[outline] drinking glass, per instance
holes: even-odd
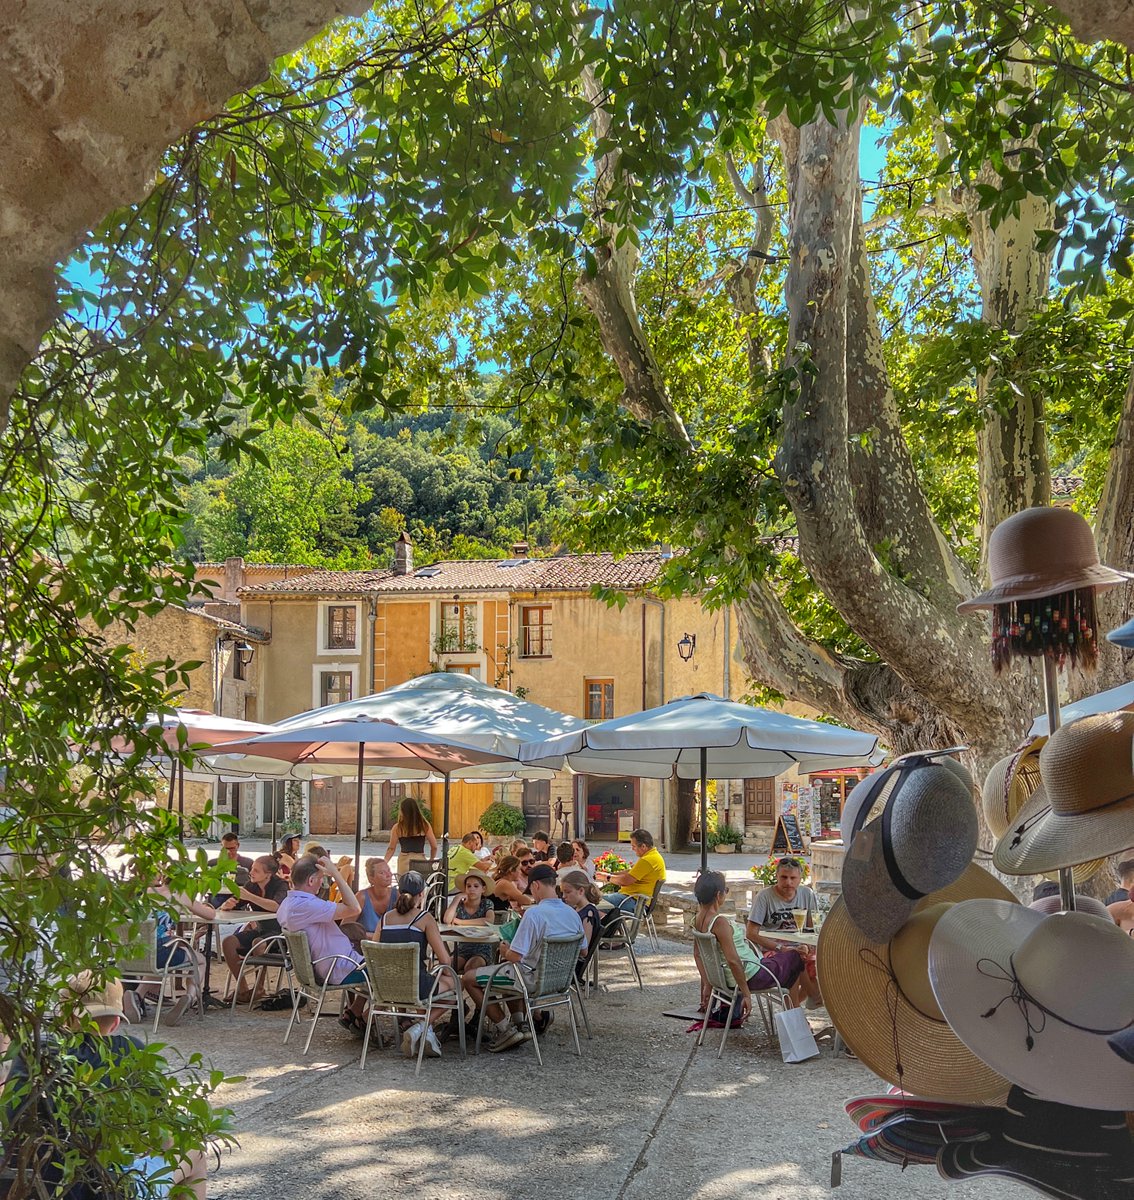
[[[796,928],[798,932],[802,932],[807,918],[807,909],[803,908],[797,908],[793,910],[793,917],[795,921]]]

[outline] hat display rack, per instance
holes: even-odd
[[[1093,901],[1075,898],[1075,885],[1093,874],[1118,847],[1115,831],[1134,822],[1134,713],[1109,713],[1061,727],[1059,672],[1096,669],[1099,637],[1096,592],[1134,580],[1134,574],[1102,565],[1088,521],[1068,508],[1025,509],[996,526],[988,546],[989,588],[958,606],[960,612],[990,610],[992,663],[998,676],[1020,659],[1036,661],[1042,672],[1049,737],[1027,740],[993,767],[984,783],[982,808],[996,840],[992,864],[1010,875],[1044,874],[1058,880],[1059,896],[1026,907],[975,862],[975,814],[955,749],[909,754],[863,780],[847,798],[841,895],[820,934],[817,965],[827,1011],[845,1043],[891,1090],[846,1102],[857,1138],[832,1156],[832,1187],[840,1181],[842,1154],[901,1166],[934,1165],[944,1181],[999,1176],[1061,1200],[1130,1200],[1134,1182],[1134,946]],[[1134,649],[1134,620],[1108,639]],[[973,822],[961,813],[963,791]]]

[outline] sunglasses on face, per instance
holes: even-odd
[[[521,860],[520,865],[523,866],[529,866],[534,865],[535,859],[524,859],[526,860]]]

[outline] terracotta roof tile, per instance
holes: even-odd
[[[635,552],[617,559],[613,554],[569,554],[546,559],[468,560],[441,561],[418,569],[410,575],[396,575],[391,571],[317,571],[269,584],[240,587],[239,596],[348,594],[359,595],[469,591],[589,590],[593,586],[634,589],[650,585],[657,577],[664,561],[659,552]]]

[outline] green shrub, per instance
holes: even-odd
[[[478,819],[479,828],[489,835],[499,837],[517,837],[524,833],[526,826],[525,817],[520,810],[504,802],[498,801],[488,806]]]

